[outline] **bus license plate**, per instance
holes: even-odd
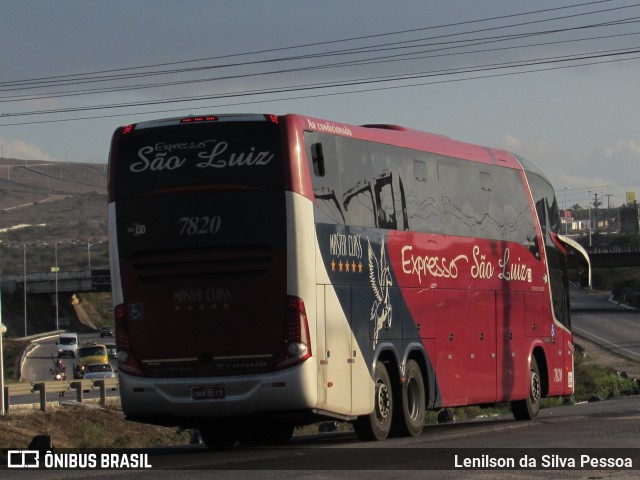
[[[214,385],[210,386],[204,386],[192,387],[192,398],[195,400],[204,400],[221,399],[225,398],[225,389],[223,385]]]

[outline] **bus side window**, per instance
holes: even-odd
[[[323,223],[345,224],[345,215],[340,200],[342,195],[341,191],[339,171],[339,162],[334,137],[310,132],[305,132],[304,137],[306,154],[317,208],[318,220]]]
[[[406,191],[406,201],[408,222],[412,230],[428,233],[442,233],[442,213],[439,198],[439,183],[437,169],[437,161],[435,155],[424,153],[421,158],[411,158],[406,177],[408,181],[404,187]]]
[[[398,178],[398,189],[400,205],[398,209],[399,209],[402,215],[402,223],[401,228],[404,230],[409,230],[407,205],[404,188],[402,178]],[[397,227],[400,228],[400,225]]]
[[[318,177],[325,177],[325,166],[323,149],[321,143],[313,143],[310,148],[312,157],[312,159],[314,174]]]
[[[504,209],[504,218],[505,232],[508,240],[519,243],[527,248],[535,258],[540,259],[539,248],[539,244],[536,232],[534,219],[526,192],[527,190],[522,178],[522,174],[518,170],[508,169],[501,169],[501,186]]]
[[[377,214],[376,225],[378,228],[397,229],[397,222],[394,202],[393,185],[393,178],[391,173],[387,172],[381,175],[375,180],[374,189],[375,202]]]

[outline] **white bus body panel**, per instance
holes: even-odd
[[[131,376],[120,371],[120,392],[123,411],[129,416],[161,416],[181,418],[196,418],[204,420],[234,416],[242,416],[262,413],[306,410],[313,409],[316,404],[316,360],[311,358],[300,365],[280,371],[265,374],[194,378],[151,378]],[[191,387],[210,386],[224,386],[225,399],[193,400]]]

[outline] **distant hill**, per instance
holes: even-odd
[[[59,194],[79,194],[93,192],[105,194],[107,186],[107,164],[41,161],[0,158],[0,191],[10,191],[26,193]],[[0,208],[6,208],[5,203],[0,200]]]
[[[48,271],[53,264],[56,249],[58,254],[58,264],[61,270],[73,270],[87,267],[90,248],[92,257],[92,266],[105,269],[108,265],[107,246],[107,164],[41,161],[0,158],[0,263],[3,274],[24,272],[25,249],[28,272]]]

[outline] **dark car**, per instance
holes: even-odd
[[[107,343],[109,344],[105,344],[109,358],[116,358],[117,354],[117,352],[116,345],[111,343]]]
[[[100,330],[100,338],[108,336],[109,337],[113,337],[114,333],[113,327],[109,326],[102,326]]]

